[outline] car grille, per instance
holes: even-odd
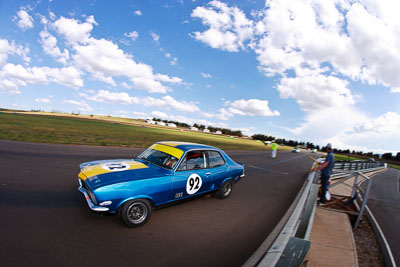
[[[81,180],[82,188],[83,188],[87,191],[89,191],[88,187],[87,186],[85,181]]]
[[[85,181],[81,180],[82,187],[88,194],[93,203],[97,205],[97,201],[94,195],[90,190],[87,185]]]

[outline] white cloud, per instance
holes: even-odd
[[[234,114],[226,109],[224,108],[220,108],[222,109],[219,109],[217,114],[212,114],[213,118],[215,116],[217,118],[223,120],[227,120],[232,117],[234,116]],[[210,113],[209,115],[211,115]]]
[[[173,120],[171,119],[175,117],[173,116],[171,116],[165,113],[166,112],[156,111],[152,111],[150,115],[156,117],[154,118],[166,119]]]
[[[30,67],[26,68],[21,65],[17,65],[8,63],[0,70],[0,80],[4,80],[0,84],[0,88],[4,89],[9,90],[13,93],[17,93],[19,92],[18,88],[21,86],[26,86],[29,84],[49,84],[50,82],[54,82],[64,86],[72,88],[77,89],[83,86],[83,82],[80,77],[80,73],[75,68],[71,67],[60,68],[38,67]]]
[[[135,10],[137,11],[134,11],[134,14],[137,16],[141,16],[142,14],[143,13],[139,10]]]
[[[139,36],[139,35],[137,31],[131,31],[133,32],[125,33],[124,32],[124,36],[128,37],[133,41],[135,41]]]
[[[148,78],[144,77],[135,77],[131,79],[131,81],[136,88],[139,89],[145,90],[151,93],[166,93],[172,90],[153,78],[155,77]]]
[[[312,111],[324,109],[332,107],[339,107],[345,105],[350,105],[355,103],[354,98],[349,89],[347,88],[348,82],[332,76],[326,76],[318,74],[320,75],[299,76],[292,78],[282,78],[277,87],[281,98],[294,98],[297,102],[302,110],[307,111]]]
[[[192,17],[201,19],[203,24],[209,27],[209,29],[203,32],[198,31],[191,34],[193,38],[199,41],[207,44],[211,47],[232,52],[236,52],[241,49],[245,49],[245,42],[251,40],[253,33],[253,22],[247,19],[243,11],[236,7],[228,7],[228,5],[219,1],[210,1],[207,8],[199,6],[194,9],[191,14]]]
[[[177,57],[175,57],[170,61],[170,65],[172,66],[176,66],[178,64],[178,60]]]
[[[44,103],[50,103],[50,99],[46,98],[37,98],[36,97],[35,102]]]
[[[142,105],[146,107],[155,107],[162,108],[168,110],[176,110],[182,112],[187,112],[191,113],[196,112],[200,112],[200,108],[195,103],[186,101],[179,101],[168,95],[160,98],[148,97],[138,98],[140,97],[131,97],[128,93],[124,92],[111,92],[107,90],[99,90],[99,91],[91,95],[80,93],[80,96],[93,101],[108,103],[123,104],[138,104]]]
[[[0,87],[1,91],[5,91],[6,93],[15,94],[21,94],[21,92],[19,89],[19,85],[17,84],[13,81],[6,79],[0,79]]]
[[[298,138],[324,143],[328,141],[336,142],[340,146],[347,146],[362,147],[361,143],[351,136],[359,136],[365,143],[369,143],[366,132],[358,133],[354,130],[368,129],[372,125],[378,125],[387,131],[380,121],[397,126],[392,120],[399,118],[391,112],[374,119],[367,116],[356,107],[357,100],[362,99],[350,90],[350,82],[359,82],[370,85],[382,85],[389,88],[392,93],[400,93],[400,77],[398,73],[400,66],[400,21],[398,17],[400,10],[400,1],[335,1],[301,0],[297,1],[285,0],[267,0],[264,9],[258,12],[252,12],[253,20],[243,19],[244,28],[249,35],[241,39],[238,31],[233,30],[235,26],[231,13],[234,8],[218,1],[212,1],[207,6],[194,8],[191,18],[200,18],[207,29],[193,33],[192,37],[214,48],[232,52],[238,51],[247,45],[256,53],[260,71],[269,77],[278,76],[277,88],[281,98],[294,98],[302,110],[306,111],[304,121],[297,127],[288,130]],[[227,107],[219,110],[221,119],[227,119],[236,114],[247,114],[245,109]],[[374,126],[371,135],[376,135],[372,142],[379,144],[379,135],[394,141],[393,134],[378,133]],[[364,123],[359,125],[360,121],[370,121]],[[240,44],[235,41],[242,40]]]
[[[15,44],[14,40],[10,43],[8,40],[4,39],[0,39],[0,66],[4,65],[7,61],[8,57],[8,55],[13,55],[15,54],[22,57],[22,58],[26,63],[30,62],[30,58],[28,57],[29,49],[30,48],[25,48],[21,46]]]
[[[242,99],[231,102],[229,101],[225,104],[229,106],[228,111],[233,114],[237,115],[252,116],[278,116],[281,114],[276,110],[272,111],[269,107],[269,101],[267,100],[251,99],[247,100]]]
[[[15,19],[19,20],[17,22],[18,27],[25,31],[26,30],[34,27],[32,17],[30,16],[25,8],[21,8],[17,13],[17,18]]]
[[[317,144],[325,144],[329,142],[333,143],[335,147],[338,147],[337,137],[352,129],[358,122],[366,120],[366,116],[353,107],[351,106],[344,106],[339,109],[333,107],[307,113],[304,122],[300,123],[300,127],[295,125],[293,128],[287,128],[288,131],[299,137],[307,137],[307,140],[311,140]]]
[[[71,104],[79,107],[77,109],[81,111],[91,111],[94,109],[88,105],[85,101],[68,100],[63,100],[62,103],[67,104]]]
[[[138,118],[145,118],[149,115],[147,113],[141,112],[132,112],[132,114]]]
[[[59,62],[65,65],[66,65],[70,57],[68,49],[64,49],[62,53],[60,49],[57,45],[57,39],[46,30],[44,30],[39,33],[44,52],[49,55],[51,56]]]
[[[363,59],[362,65],[359,66],[360,70],[359,76],[364,80],[370,84],[379,83],[389,87],[396,88],[400,88],[400,78],[397,71],[400,67],[400,52],[398,48],[400,44],[400,23],[398,19],[394,19],[394,14],[400,12],[400,3],[396,1],[380,1],[380,3],[374,3],[367,1],[365,6],[358,3],[354,3],[347,14],[348,27],[349,35],[358,53]],[[398,91],[395,88],[393,92]]]
[[[176,100],[172,97],[168,95],[161,98],[157,98],[149,97],[144,98],[140,101],[144,106],[149,107],[164,107],[162,108],[177,110],[183,112],[198,112],[201,110],[200,109],[196,104],[192,102],[182,101],[178,101]]]
[[[400,114],[393,112],[388,112],[376,118],[365,118],[361,120],[354,126],[350,130],[343,133],[337,137],[338,143],[342,143],[344,148],[346,147],[352,150],[368,152],[373,150],[376,153],[384,153],[389,152],[396,153],[400,151],[399,133],[400,131]]]
[[[210,126],[211,125],[215,127],[227,128],[229,126],[225,123],[218,123],[200,119],[195,119],[184,116],[180,116],[180,115],[177,116],[165,113],[166,112],[159,111],[155,110],[157,111],[153,111],[146,117],[150,118],[154,118],[153,117],[162,119],[167,120],[176,121],[188,124],[188,125],[192,125],[196,123],[202,125]]]
[[[158,80],[162,82],[170,83],[175,84],[182,84],[183,82],[184,81],[180,78],[176,77],[170,77],[167,75],[161,74],[157,74],[156,73],[155,78]]]
[[[324,65],[328,66],[330,71],[341,74],[355,81],[359,80],[372,85],[379,84],[392,88],[395,93],[400,86],[400,78],[396,70],[400,68],[400,52],[397,48],[400,44],[400,38],[399,31],[400,23],[394,14],[400,12],[400,4],[395,1],[381,1],[377,2],[367,1],[363,3],[342,1],[338,2],[322,1],[284,1],[268,1],[262,20],[257,22],[257,33],[260,38],[254,38],[253,47],[258,56],[260,68],[266,75],[283,74],[287,71],[292,69],[296,70],[306,68],[316,69]]]
[[[80,21],[73,19],[62,17],[52,23],[52,27],[60,34],[63,35],[67,42],[73,45],[75,45],[79,43],[86,44],[90,41],[90,33],[93,28],[93,24],[96,24],[92,16],[87,18],[86,22],[80,23]]]
[[[154,41],[157,43],[159,42],[160,36],[158,35],[154,32],[150,32],[150,34]]]
[[[17,65],[9,63],[4,66],[0,72],[0,76],[2,79],[6,79],[14,82],[16,85],[25,86],[28,84],[48,84],[48,80],[45,72],[43,68],[34,67],[32,68],[26,68],[21,65]]]
[[[99,90],[95,95],[89,96],[81,95],[84,96],[89,100],[95,101],[98,102],[110,103],[125,104],[123,105],[130,104],[135,104],[139,102],[137,98],[129,96],[129,94],[125,92],[112,92],[105,90]]]
[[[203,24],[210,28],[202,32],[195,32],[192,36],[214,48],[230,51],[237,51],[243,47],[243,41],[238,45],[237,40],[251,40],[250,46],[256,53],[260,64],[259,69],[269,76],[279,74],[283,76],[290,70],[301,72],[303,68],[316,69],[325,66],[335,75],[339,73],[355,81],[362,81],[371,85],[380,84],[391,88],[392,92],[400,92],[400,76],[396,74],[400,66],[400,52],[398,48],[400,44],[400,22],[395,14],[400,13],[400,1],[363,1],[363,3],[348,1],[329,1],[307,0],[301,1],[279,0],[271,0],[266,2],[266,8],[253,20],[248,20],[242,11],[235,7],[229,7],[220,1],[212,1],[205,7],[199,6],[193,10],[192,17],[201,19]],[[234,29],[240,29],[244,32]]]
[[[200,73],[203,77],[204,78],[208,79],[206,78],[212,78],[212,75],[210,74],[204,73]]]
[[[80,71],[78,70],[74,67],[70,66],[71,67],[57,68],[53,68],[43,67],[44,70],[50,81],[54,82],[59,84],[70,88],[77,89],[82,87],[84,83],[83,82]]]
[[[384,133],[399,134],[400,132],[400,114],[398,114],[394,112],[388,112],[372,120],[365,121],[361,123],[360,123],[353,128],[353,133],[373,134],[374,133]]]
[[[126,53],[111,41],[104,39],[96,39],[91,36],[91,32],[94,24],[97,24],[93,16],[89,16],[83,24],[78,20],[61,17],[52,24],[54,29],[65,38],[67,42],[71,47],[73,51],[71,56],[77,66],[82,69],[91,74],[93,79],[99,80],[107,83],[113,86],[117,86],[113,78],[120,76],[128,78],[132,84],[136,89],[145,90],[151,93],[166,93],[172,90],[162,83],[182,84],[182,79],[175,77],[170,77],[164,74],[158,74],[153,72],[153,68],[149,65],[135,62],[132,55]],[[130,35],[133,36],[131,31]]]

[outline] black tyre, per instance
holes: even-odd
[[[216,196],[221,199],[225,199],[230,196],[231,193],[233,188],[233,184],[231,180],[228,180],[224,182],[221,187],[217,192]]]
[[[144,225],[149,219],[151,215],[152,211],[151,205],[149,201],[145,199],[137,199],[133,200],[130,200],[123,204],[120,210],[120,218],[121,220],[126,226],[131,227],[138,227]]]

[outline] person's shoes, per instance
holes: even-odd
[[[324,200],[318,200],[317,204],[319,205],[326,204],[326,201]]]

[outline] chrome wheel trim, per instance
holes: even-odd
[[[136,202],[132,204],[131,204],[127,210],[127,217],[131,223],[132,222],[134,224],[139,224],[141,223],[147,218],[148,214],[148,209],[146,205],[144,203],[140,202]]]
[[[227,196],[231,193],[232,189],[232,184],[230,182],[226,182],[223,187],[223,195],[226,196]]]

